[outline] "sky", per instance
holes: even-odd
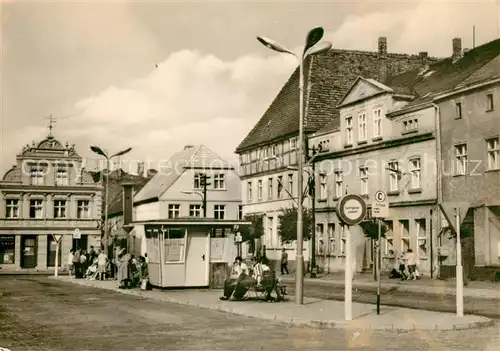
[[[137,161],[143,160],[153,168],[188,144],[205,144],[222,157],[237,164],[235,149],[263,114],[297,65],[293,56],[272,52],[257,42],[256,35],[268,36],[296,51],[303,45],[307,31],[318,25],[325,27],[325,38],[339,49],[377,50],[377,37],[387,36],[388,52],[415,53],[426,50],[431,56],[446,57],[451,55],[453,37],[462,37],[463,48],[472,46],[472,29],[475,24],[476,46],[499,37],[499,8],[496,0],[456,1],[383,2],[367,1],[220,1],[216,2],[130,1],[30,1],[3,0],[0,4],[1,32],[0,177],[15,164],[16,156],[24,145],[44,139],[48,133],[48,115],[56,118],[53,133],[58,140],[75,144],[80,156],[96,159],[88,146],[97,144],[110,153],[132,146],[132,150],[123,160],[132,172]]]

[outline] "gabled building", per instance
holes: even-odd
[[[494,277],[500,264],[498,258],[500,235],[496,200],[500,191],[497,138],[500,133],[499,115],[495,108],[500,72],[500,39],[469,50],[462,50],[460,38],[452,40],[452,53],[450,57],[388,79],[384,85],[372,80],[360,78],[339,106],[341,113],[340,126],[330,125],[315,134],[313,144],[322,146],[322,152],[316,159],[324,169],[317,176],[318,215],[320,219],[318,232],[331,246],[325,250],[325,261],[334,267],[342,266],[342,239],[334,228],[336,218],[333,211],[336,198],[344,191],[365,195],[369,203],[373,201],[373,187],[386,191],[390,204],[389,232],[382,249],[385,256],[392,249],[406,249],[408,241],[420,258],[422,271],[442,278],[453,276],[456,262],[455,241],[450,238],[449,226],[436,205],[442,202],[464,201],[472,204],[464,223],[473,229],[472,236],[464,239],[463,254],[466,271],[471,278]],[[358,264],[366,266],[372,259],[359,256],[364,244],[360,232],[358,236]],[[374,176],[365,171],[367,160],[379,169]],[[345,160],[349,166],[349,176],[344,176]],[[326,195],[325,205],[320,204]],[[379,131],[383,132],[382,138],[378,137]]]
[[[298,193],[296,171],[289,167],[296,165],[298,156],[299,106],[299,73],[297,68],[283,87],[262,117],[236,149],[239,158],[242,183],[242,196],[245,214],[257,214],[264,215],[265,231],[264,242],[268,251],[268,258],[278,260],[281,246],[277,233],[279,215],[282,208],[292,206]],[[338,103],[359,76],[384,82],[396,75],[409,70],[421,68],[438,60],[428,57],[426,52],[415,55],[395,54],[387,52],[387,38],[379,38],[377,52],[342,50],[331,50],[324,54],[308,58],[305,64],[305,102],[304,129],[306,136],[328,126],[333,129],[340,127]],[[292,253],[290,260],[294,259]]]
[[[74,145],[62,144],[49,133],[45,139],[25,146],[16,158],[16,164],[5,174],[0,182],[0,266],[3,271],[13,271],[26,270],[45,271],[55,266],[56,238],[62,235],[59,253],[59,266],[65,266],[67,256],[72,248],[78,247],[87,249],[91,246],[99,247],[101,243],[100,222],[102,185],[94,182],[91,175],[83,169],[82,159],[76,151]],[[79,238],[72,239],[76,228],[80,232]]]
[[[241,183],[236,168],[218,156],[205,145],[188,145],[181,151],[176,153],[164,164],[159,167],[158,171],[134,197],[134,222],[143,221],[168,219],[184,217],[203,217],[203,192],[202,175],[209,176],[206,196],[207,207],[206,212],[208,218],[224,220],[238,220],[242,218],[241,205]],[[135,226],[133,234],[137,241],[141,241],[141,254],[146,253],[144,226]]]

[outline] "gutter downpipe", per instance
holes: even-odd
[[[439,207],[439,204],[442,203],[442,169],[441,132],[440,111],[440,107],[435,103],[431,103],[435,111],[436,135],[436,156],[437,188],[437,204],[434,211],[431,210],[431,222],[432,220],[432,212],[434,212],[436,216],[436,233],[440,233],[442,224],[441,221],[441,215]],[[435,277],[438,278],[440,274],[439,255],[437,258],[437,263],[436,275],[433,274],[434,268],[434,256],[432,232],[431,233],[431,244],[430,242],[431,250],[431,278]],[[435,238],[438,244],[440,242],[437,234]]]

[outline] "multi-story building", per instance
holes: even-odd
[[[94,182],[92,176],[82,168],[82,159],[77,153],[73,145],[63,144],[49,134],[43,141],[25,146],[17,156],[17,164],[5,173],[0,183],[0,266],[3,271],[33,270],[44,271],[55,266],[56,239],[61,235],[59,261],[63,267],[66,263],[66,258],[71,248],[76,247],[87,248],[91,246],[100,247],[101,243],[100,222],[102,185]],[[72,238],[76,228],[80,233]]]
[[[449,63],[450,67],[459,66],[452,78],[446,82],[441,93],[435,97],[435,102],[439,108],[440,114],[441,146],[443,158],[442,183],[442,202],[466,201],[470,206],[465,222],[473,228],[473,236],[465,239],[463,247],[464,267],[470,278],[498,280],[500,273],[500,39],[462,53],[461,43],[458,38],[454,43],[458,54]],[[441,272],[443,276],[454,276],[456,259],[453,241],[449,241],[447,236],[443,236],[443,243],[449,247],[447,256],[443,257]]]
[[[298,193],[296,172],[289,167],[296,165],[298,155],[299,107],[299,73],[297,69],[288,80],[262,117],[237,148],[235,152],[239,154],[242,185],[243,210],[245,214],[258,214],[264,216],[265,230],[264,242],[266,246],[268,258],[278,261],[281,247],[277,233],[279,213],[282,208],[292,206]],[[408,70],[419,68],[436,61],[424,52],[417,55],[391,54],[387,52],[387,38],[378,38],[378,52],[371,52],[340,50],[331,50],[324,54],[308,58],[305,64],[305,107],[304,130],[306,135],[316,132],[330,123],[338,123],[339,114],[338,103],[358,76],[385,82],[388,78]],[[289,257],[292,262],[295,256],[291,252]]]
[[[420,269],[425,275],[430,272],[433,259],[429,250],[431,240],[436,241],[436,231],[432,224],[433,212],[437,203],[435,110],[431,104],[412,104],[415,97],[387,86],[374,80],[359,77],[339,103],[339,127],[331,125],[311,136],[310,143],[320,152],[315,158],[316,188],[316,233],[319,265],[326,271],[343,270],[346,250],[344,232],[335,212],[337,201],[346,194],[357,194],[364,198],[370,210],[376,191],[386,192],[390,210],[389,217],[384,219],[388,230],[382,248],[384,267],[393,267],[395,256],[410,249],[414,250],[421,261]],[[366,239],[360,225],[350,229],[356,254],[356,267],[358,272],[370,267],[373,262],[372,243]]]
[[[203,185],[201,180],[203,174],[209,176],[206,192],[206,217],[216,219],[228,219],[237,220],[242,218],[241,195],[241,181],[234,167],[214,153],[206,145],[187,146],[181,151],[173,155],[165,164],[161,166],[153,177],[134,197],[134,222],[182,217],[203,217]],[[144,226],[135,226],[133,233],[136,240],[142,240],[141,247],[141,254],[146,253],[146,241],[141,239],[145,237]]]

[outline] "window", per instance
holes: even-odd
[[[66,170],[57,170],[56,175],[56,186],[65,186],[69,185],[68,171]]]
[[[180,217],[180,205],[178,204],[169,204],[168,207],[168,218],[176,218]]]
[[[399,190],[399,176],[398,172],[399,170],[398,166],[398,162],[394,161],[388,163],[389,175],[389,191],[393,192]]]
[[[461,119],[463,117],[462,104],[461,102],[456,102],[455,105],[455,118],[457,119]]]
[[[411,186],[413,189],[417,189],[421,188],[421,162],[420,158],[415,158],[410,160],[410,166],[411,182]]]
[[[325,239],[324,234],[325,236],[324,229],[324,225],[323,223],[320,223],[316,224],[316,254],[318,254],[323,255],[325,251]]]
[[[66,201],[64,200],[54,200],[54,218],[66,218],[67,213],[66,212]]]
[[[290,139],[290,150],[294,150],[297,149],[297,137],[295,137]]]
[[[6,202],[6,218],[19,218],[19,200],[17,199],[7,199]]]
[[[293,179],[293,174],[288,174],[288,190],[291,196],[295,195],[294,194]]]
[[[243,207],[244,206],[240,205],[238,207],[238,220],[243,220]]]
[[[225,183],[225,174],[215,174],[214,177],[214,189],[224,189],[226,188]]]
[[[267,217],[266,234],[267,237],[266,240],[269,246],[272,246],[273,242],[273,238],[274,230],[273,231],[274,218],[272,217]]]
[[[327,197],[327,179],[326,174],[321,174],[319,175],[320,191],[319,198],[322,199],[326,199]]]
[[[165,235],[165,263],[174,262],[184,262],[185,230],[179,229],[169,229]]]
[[[334,175],[335,179],[335,197],[338,198],[339,198],[343,196],[343,178],[342,171],[338,170],[340,171],[335,171]]]
[[[500,168],[500,161],[499,159],[500,155],[499,138],[497,137],[498,138],[493,138],[486,141],[487,143],[487,147],[488,169],[490,170],[495,170]]]
[[[386,221],[387,229],[385,242],[384,255],[388,257],[393,257],[395,253],[394,250],[393,221],[389,220],[390,221]]]
[[[225,219],[225,205],[214,205],[214,218],[217,219]]]
[[[409,228],[410,224],[409,220],[400,220],[399,223],[400,223],[401,243],[401,252],[405,252],[409,249],[411,248],[410,241],[410,232]]]
[[[460,144],[455,146],[455,155],[457,163],[457,169],[456,174],[461,175],[465,175],[467,172],[467,144]]]
[[[369,192],[368,187],[368,168],[366,167],[363,167],[361,168],[360,169],[361,190],[361,195],[368,195]]]
[[[0,238],[0,264],[14,264],[15,262],[15,236],[13,235],[1,235]]]
[[[277,145],[272,145],[272,149],[271,153],[272,157],[276,157],[277,153]]]
[[[335,228],[335,224],[333,223],[329,223],[327,228],[328,232],[328,254],[335,254],[336,252],[336,245]]]
[[[363,112],[358,115],[359,129],[358,138],[359,136],[359,141],[366,141],[367,137],[367,128],[366,113]]]
[[[346,247],[347,241],[346,232],[344,228],[345,227],[342,227],[341,232],[340,249],[340,255],[346,255]]]
[[[376,109],[374,110],[373,119],[373,136],[374,138],[381,137],[382,135],[382,122],[381,109]]]
[[[352,117],[346,117],[345,120],[345,133],[346,133],[345,137],[346,139],[345,144],[348,145],[352,145],[353,141],[353,130]]]
[[[248,181],[247,184],[247,197],[248,201],[252,201],[252,181]]]
[[[268,199],[272,199],[273,197],[273,178],[268,178]]]
[[[77,203],[77,218],[82,219],[86,218],[90,218],[90,204],[89,200],[78,200]]]
[[[193,188],[196,189],[200,189],[201,187],[201,175],[200,173],[196,173],[194,176],[194,183]]]
[[[415,227],[417,239],[418,257],[427,257],[427,249],[426,240],[427,236],[426,231],[426,222],[425,218],[420,218],[422,219],[416,219],[415,222]]]
[[[403,122],[403,133],[407,133],[411,132],[419,130],[418,129],[418,119],[411,119]]]
[[[42,169],[31,169],[30,172],[30,184],[33,185],[44,185],[44,173]]]
[[[43,200],[30,200],[30,218],[42,218],[43,214]]]
[[[491,93],[486,95],[487,102],[487,106],[486,111],[493,111],[494,109],[494,103],[493,94]]]
[[[277,191],[278,199],[280,199],[282,198],[283,188],[283,178],[282,176],[278,176],[278,180]]]
[[[258,180],[257,185],[257,190],[258,200],[262,200],[263,196],[263,184],[262,180]]]
[[[189,209],[189,216],[192,217],[201,217],[202,210],[202,206],[198,204],[190,204]]]

